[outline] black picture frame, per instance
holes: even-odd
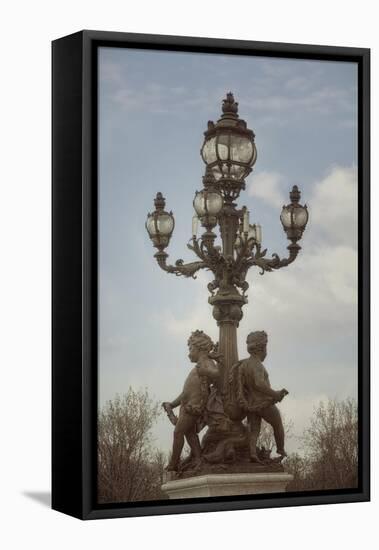
[[[90,519],[290,506],[366,501],[370,500],[370,377],[369,373],[370,291],[370,50],[361,48],[292,44],[95,31],[85,30],[52,42],[52,158],[53,263],[52,273],[52,508],[81,519]],[[359,413],[359,488],[346,490],[235,497],[186,499],[181,501],[138,502],[107,505],[96,504],[97,332],[97,48],[103,46],[230,54],[342,61],[355,61],[358,65],[358,119],[358,143],[359,275],[358,397]]]

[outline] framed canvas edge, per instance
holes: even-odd
[[[83,67],[82,52],[83,42],[81,32],[52,45],[52,472],[52,508],[77,517],[82,517],[82,428],[82,370],[84,366],[82,360],[82,230],[83,225],[82,210],[82,148],[81,143],[83,130],[82,117],[82,77]]]
[[[369,269],[370,215],[370,49],[361,48],[274,43],[222,39],[89,31],[81,31],[53,42],[53,48],[62,47],[70,39],[80,44],[81,66],[80,84],[82,92],[80,112],[72,113],[73,123],[81,122],[81,150],[77,160],[75,174],[82,198],[80,205],[81,229],[73,238],[80,239],[82,253],[80,267],[76,264],[71,267],[76,289],[81,288],[81,305],[80,320],[82,336],[80,352],[76,357],[76,366],[69,371],[70,385],[77,388],[74,407],[77,412],[77,424],[80,428],[80,450],[77,437],[73,448],[76,459],[75,476],[80,472],[80,487],[78,492],[73,491],[72,505],[60,505],[55,497],[57,486],[53,487],[52,508],[82,519],[91,519],[245,509],[370,501],[370,385],[369,363],[370,359],[370,273]],[[265,495],[249,499],[236,497],[232,500],[198,499],[194,502],[176,501],[155,504],[145,503],[105,506],[97,505],[95,488],[96,460],[95,454],[97,401],[96,372],[96,354],[97,342],[94,327],[97,323],[97,312],[94,299],[97,292],[97,261],[96,252],[97,230],[97,213],[96,194],[92,193],[97,179],[95,158],[97,137],[95,127],[97,101],[95,81],[96,67],[95,50],[100,45],[114,45],[115,42],[126,46],[201,51],[208,50],[228,53],[252,55],[256,53],[273,56],[352,60],[359,63],[359,108],[360,112],[359,139],[359,182],[360,186],[359,209],[360,250],[362,262],[359,267],[359,288],[360,294],[359,337],[360,343],[358,367],[360,371],[359,400],[360,442],[360,490],[341,493],[301,494],[270,496]],[[67,424],[67,416],[61,403],[58,409],[62,420],[57,420],[54,400],[59,392],[56,382],[62,375],[62,360],[58,361],[59,367],[54,368],[54,353],[53,349],[53,432]],[[58,485],[62,491],[63,479],[67,479],[67,471],[63,474],[53,458],[53,478],[61,480]],[[53,279],[68,290],[67,283],[54,267],[53,255]],[[57,111],[53,89],[53,166],[59,140],[55,135],[56,145],[54,154],[54,111]],[[54,290],[53,286],[53,325],[57,315],[57,309],[54,305]],[[54,240],[53,249],[61,245],[62,236]],[[53,168],[53,193],[58,184]],[[53,348],[57,342],[57,336],[53,330]],[[80,393],[80,403],[76,402]]]

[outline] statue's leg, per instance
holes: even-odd
[[[181,408],[178,420],[175,426],[173,441],[173,446],[171,459],[168,466],[167,465],[167,470],[177,470],[181,454],[184,444],[184,437],[191,429],[195,430],[196,424],[196,418],[192,416],[185,412],[183,408]]]
[[[262,416],[264,420],[270,424],[273,428],[276,445],[277,449],[277,453],[282,456],[287,456],[284,447],[284,442],[285,436],[284,429],[279,409],[275,405],[271,405],[262,411]]]
[[[201,448],[199,438],[196,429],[196,419],[194,419],[194,424],[192,429],[185,433],[186,438],[189,445],[191,449],[192,454],[195,459],[200,459],[201,455]]]
[[[251,461],[255,462],[259,462],[257,451],[257,441],[260,433],[261,425],[261,416],[256,413],[252,412],[247,415],[248,435],[250,457]]]

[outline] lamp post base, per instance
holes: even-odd
[[[243,473],[221,474],[210,474],[175,480],[164,483],[161,488],[168,496],[171,499],[230,496],[249,495],[285,492],[287,485],[294,479],[291,474],[283,473],[264,472],[260,473]]]

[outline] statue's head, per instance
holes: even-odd
[[[197,362],[201,354],[204,353],[208,354],[212,350],[214,349],[214,344],[210,337],[202,331],[197,330],[191,333],[191,335],[188,340],[189,353],[189,357],[192,362]]]
[[[247,344],[247,348],[248,352],[252,355],[253,354],[259,357],[263,361],[267,354],[267,347],[268,337],[266,331],[255,331],[248,334],[246,342]]]

